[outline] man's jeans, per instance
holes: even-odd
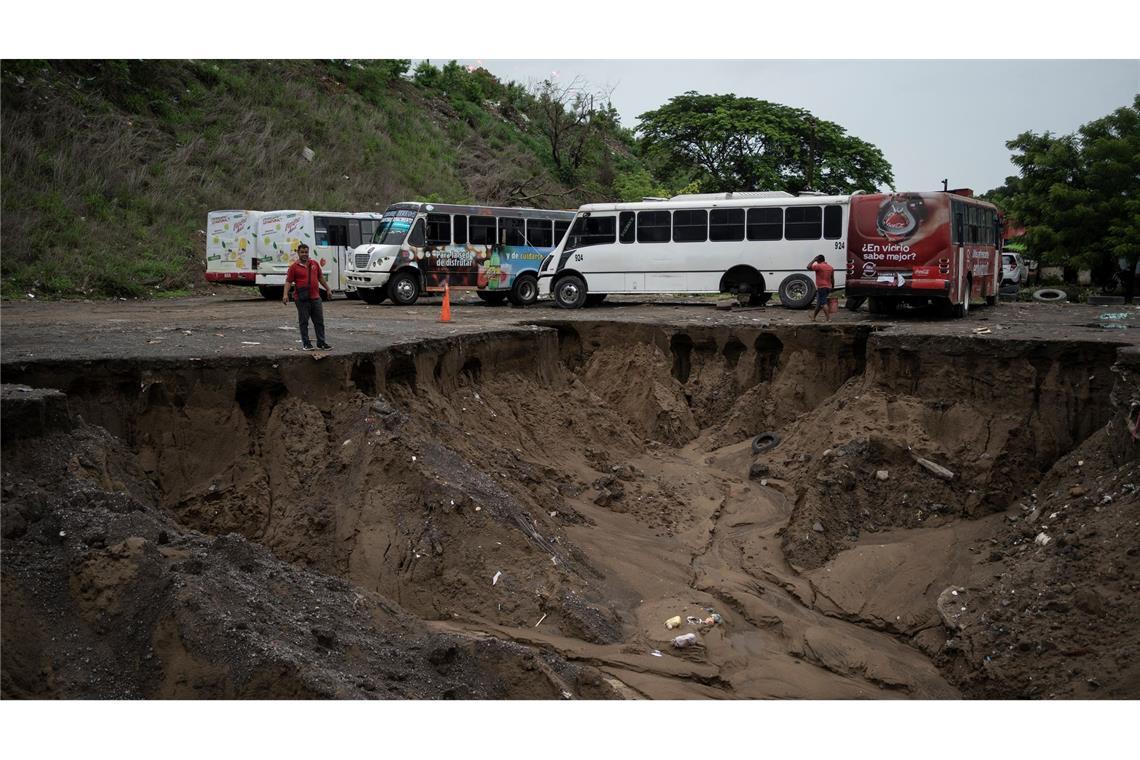
[[[299,326],[303,344],[306,347],[311,345],[309,337],[308,324],[311,316],[314,326],[318,345],[326,345],[322,303],[320,298],[309,299],[307,293],[303,294],[298,293],[296,300],[299,322]]]

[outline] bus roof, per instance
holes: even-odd
[[[551,210],[526,207],[498,207],[474,205],[427,203],[422,202],[397,202],[389,205],[387,210],[400,209],[421,212],[433,212],[455,214],[462,214],[470,216],[512,216],[526,218],[538,218],[571,219],[577,214],[574,210]]]
[[[730,208],[745,208],[771,206],[793,206],[804,205],[815,206],[823,204],[846,204],[850,202],[851,195],[813,195],[795,196],[740,197],[711,199],[677,199],[630,202],[585,204],[577,210],[581,212],[624,211],[684,209]]]

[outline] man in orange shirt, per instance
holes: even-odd
[[[311,316],[315,328],[318,349],[330,350],[331,346],[326,343],[320,288],[328,292],[329,287],[318,262],[309,258],[309,247],[303,243],[297,247],[298,259],[288,269],[282,303],[288,304],[291,289],[296,286],[295,300],[298,312],[300,331],[304,350],[311,351],[313,347],[309,340],[308,323]]]
[[[811,319],[813,323],[822,309],[825,313],[827,321],[830,322],[830,311],[827,307],[829,295],[833,288],[833,267],[827,263],[823,255],[819,255],[806,267],[810,270],[814,270],[817,290],[817,305]]]

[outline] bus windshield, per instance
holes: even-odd
[[[392,212],[386,212],[381,219],[377,228],[369,242],[373,244],[388,245],[399,245],[404,241],[411,227],[415,217],[415,212],[410,210],[399,210]]]
[[[615,242],[616,230],[616,216],[578,216],[569,232],[569,237],[565,246],[566,250]]]

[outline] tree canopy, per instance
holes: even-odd
[[[893,185],[892,169],[878,148],[847,133],[842,126],[813,116],[809,111],[761,100],[731,95],[704,95],[691,91],[671,99],[664,106],[641,115],[638,128],[643,155],[673,175],[699,181],[702,190],[783,190],[794,193],[807,189],[839,194],[860,190],[874,191],[881,185]]]
[[[1025,132],[1005,144],[1014,152],[1011,160],[1019,169],[1019,176],[1008,177],[1005,184],[987,195],[1027,228],[1026,241],[1030,254],[1046,263],[1091,268],[1101,276],[1115,270],[1119,259],[1127,260],[1134,269],[1140,254],[1140,199],[1136,198],[1140,182],[1140,95],[1131,104],[1082,126],[1075,134],[1058,136]]]

